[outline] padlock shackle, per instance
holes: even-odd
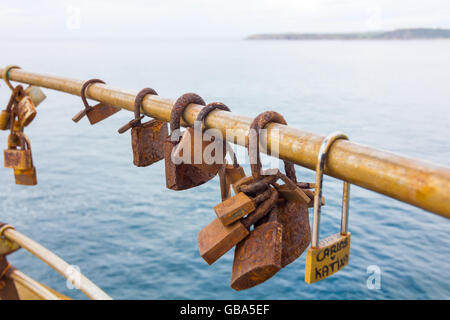
[[[8,136],[8,150],[13,150],[12,139],[12,137],[13,135],[18,137],[20,144],[20,150],[31,150],[31,144],[29,138],[22,132],[14,132],[9,135]],[[14,149],[16,149],[16,146],[14,146]],[[32,158],[31,161],[32,163]]]
[[[186,93],[179,97],[176,101],[172,109],[170,117],[170,136],[176,130],[180,128],[181,117],[183,116],[183,113],[189,104],[196,104],[205,106],[206,104],[204,100],[198,95],[194,93]],[[175,144],[179,142],[179,141],[171,141]]]
[[[84,82],[81,88],[80,95],[85,108],[86,113],[88,110],[92,108],[88,103],[87,99],[85,94],[87,89],[91,84],[98,83],[105,84],[105,82],[103,80],[99,79],[91,79]]]
[[[315,185],[314,204],[312,233],[311,246],[316,249],[319,245],[320,219],[323,179],[323,175],[325,164],[329,150],[335,141],[341,139],[348,140],[348,136],[340,132],[334,132],[323,139],[318,155],[318,160],[316,166],[316,178]],[[341,225],[340,234],[346,234],[348,226],[349,192],[350,186],[348,182],[344,180],[343,195]]]
[[[227,111],[229,112],[231,111],[228,106],[227,106],[221,102],[211,102],[201,109],[197,116],[196,121],[201,123],[200,127],[203,128],[203,124],[206,118],[212,111],[217,110]],[[224,146],[225,148],[224,153],[228,152],[233,161],[233,166],[236,168],[240,167],[239,166],[236,155],[231,148],[231,147],[228,142],[224,139]],[[198,128],[194,124],[194,129]]]
[[[7,85],[11,90],[14,90],[14,86],[10,83],[9,73],[11,69],[21,69],[21,67],[16,65],[9,65],[3,70],[2,77]]]
[[[140,124],[141,116],[141,112],[142,102],[145,96],[149,94],[154,95],[158,95],[158,93],[152,88],[145,88],[140,91],[139,92],[136,96],[134,104],[134,115],[135,119],[134,119],[137,123],[138,126]]]
[[[208,115],[209,115],[209,113],[215,110],[219,110],[226,111],[230,112],[230,111],[229,107],[224,104],[220,102],[213,102],[208,104],[203,108],[201,110],[198,114],[196,120],[197,121],[201,122],[203,125],[203,123]]]
[[[248,137],[249,140],[248,145],[248,151],[250,163],[252,174],[254,178],[259,178],[261,174],[262,164],[261,164],[259,147],[260,137],[260,130],[265,128],[264,127],[268,124],[272,122],[287,125],[287,123],[283,116],[279,113],[274,111],[268,111],[258,114],[253,121],[250,126],[250,131]],[[286,176],[295,183],[297,183],[297,180],[294,165],[291,161],[283,160],[284,164]],[[256,133],[256,150],[255,154],[252,154],[250,148],[253,144],[253,137]]]
[[[134,119],[130,121],[118,129],[119,134],[123,134],[124,133],[131,128],[142,125],[141,124],[141,120],[145,117],[141,113],[142,102],[145,96],[149,94],[154,95],[158,95],[156,91],[152,88],[144,88],[136,95],[134,103]]]
[[[6,111],[11,112],[13,108],[17,102],[17,98],[19,95],[23,95],[24,93],[23,87],[20,85],[16,85],[18,86],[14,87],[9,101],[6,108]]]

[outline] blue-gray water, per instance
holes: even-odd
[[[179,192],[166,190],[163,161],[145,169],[132,166],[130,134],[119,135],[116,130],[131,118],[132,114],[124,111],[92,128],[85,118],[76,125],[70,118],[82,108],[80,98],[45,89],[48,98],[38,109],[38,116],[26,131],[31,139],[39,183],[35,188],[14,185],[12,169],[0,169],[0,221],[6,221],[81,269],[83,273],[116,299],[427,299],[448,299],[450,291],[450,257],[449,220],[352,185],[349,229],[352,233],[350,264],[339,273],[320,283],[308,286],[304,281],[304,255],[261,286],[242,292],[235,292],[229,286],[233,255],[232,251],[210,267],[202,260],[197,250],[197,233],[215,217],[212,207],[220,201],[217,179],[194,190]],[[146,86],[154,87],[161,96],[174,98],[186,92],[197,92],[207,101],[222,101],[237,113],[253,116],[265,110],[279,110],[292,126],[324,135],[336,130],[344,131],[356,142],[450,166],[449,130],[450,116],[450,41],[265,42],[230,40],[202,40],[186,41],[141,39],[143,40],[0,41],[0,65],[18,64],[27,70],[82,79],[100,77],[113,86],[137,91]],[[22,249],[10,257],[13,264],[32,277],[75,298],[85,298],[79,291],[67,289],[65,279]],[[338,232],[341,182],[327,177],[324,193],[328,203],[323,209],[321,236]],[[367,289],[367,267],[372,265],[381,267],[381,290]],[[296,173],[305,181],[313,181],[313,172],[299,167]],[[0,89],[0,102],[7,103],[9,89],[3,84]],[[6,146],[7,131],[0,134],[1,145]]]

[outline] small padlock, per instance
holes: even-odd
[[[1,111],[0,116],[0,130],[6,130],[10,129],[12,120],[14,122],[15,115],[13,111],[13,108],[15,108],[19,99],[18,100],[18,96],[23,92],[23,87],[19,85],[12,89],[13,90],[8,103],[5,109]],[[13,118],[10,117],[13,116]]]
[[[91,125],[93,125],[107,118],[120,111],[122,108],[103,103],[99,103],[92,107],[89,105],[86,96],[86,91],[88,87],[92,84],[96,83],[100,83],[105,84],[105,82],[99,79],[92,79],[85,82],[82,86],[80,94],[85,108],[75,115],[72,119],[74,122],[78,122],[80,120],[86,115]]]
[[[23,170],[19,169],[14,169],[15,183],[19,185],[27,185],[31,186],[37,184],[37,179],[36,170],[34,166],[32,168]]]
[[[187,106],[192,103],[193,104],[205,105],[204,101],[201,97],[194,93],[188,93],[181,96],[175,103],[171,112],[170,127],[171,133],[166,139],[164,143],[165,173],[166,173],[166,185],[168,189],[177,190],[184,190],[198,186],[212,179],[217,173],[220,165],[215,172],[205,171],[196,166],[191,163],[185,163],[191,161],[180,161],[179,156],[185,157],[185,155],[180,155],[180,151],[177,147],[181,140],[179,135],[180,123],[182,114]],[[188,150],[195,143],[194,138],[194,128],[188,128],[189,133],[191,140],[189,146],[181,151]]]
[[[236,195],[225,200],[213,208],[218,218],[225,226],[229,225],[239,219],[254,211],[259,204],[264,201],[270,197],[270,188],[253,198],[241,192]]]
[[[222,222],[217,218],[199,232],[198,237],[198,245],[200,254],[205,261],[209,264],[213,263],[222,256],[234,246],[245,238],[249,233],[249,228],[263,217],[275,206],[278,199],[278,193],[275,189],[271,188],[270,197],[259,205],[257,209],[246,217],[227,226],[224,226]]]
[[[349,263],[351,234],[348,230],[349,200],[350,184],[344,180],[342,207],[341,225],[340,232],[319,241],[320,220],[323,177],[324,168],[328,152],[331,146],[336,140],[341,139],[349,140],[347,136],[341,133],[332,133],[323,140],[319,153],[316,168],[316,177],[314,203],[314,210],[312,240],[311,246],[307,251],[305,271],[305,282],[310,284],[324,279],[339,271]]]
[[[4,164],[5,168],[11,168],[21,170],[27,170],[33,168],[32,153],[29,140],[23,133],[16,133],[12,132],[8,138],[8,149],[4,150]],[[20,142],[20,149],[16,149],[17,145],[15,142],[15,137],[12,136],[15,135],[17,136]]]
[[[17,117],[17,121],[19,126],[23,128],[29,125],[35,117],[37,113],[36,109],[34,105],[30,96],[26,95],[23,96],[19,98],[20,100],[16,106],[13,110]]]
[[[32,102],[35,107],[39,107],[37,106],[46,99],[46,96],[40,87],[32,85],[30,85],[24,90],[26,95],[27,95],[31,98]]]
[[[5,109],[0,112],[0,130],[7,130],[9,129],[10,119],[11,112]]]
[[[144,98],[147,94],[157,95],[156,90],[149,88],[145,88],[138,93],[135,99],[135,108],[134,112],[135,118],[118,130],[120,134],[124,133],[131,127],[131,138],[133,154],[133,164],[139,167],[148,166],[164,158],[164,141],[168,134],[167,122],[154,119],[144,123],[140,123],[144,116],[140,114],[141,105]]]

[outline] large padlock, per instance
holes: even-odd
[[[181,140],[180,125],[182,114],[189,104],[194,104],[205,105],[204,101],[201,97],[194,93],[188,93],[181,96],[175,103],[171,113],[170,126],[170,135],[165,139],[164,146],[165,169],[166,177],[166,185],[168,189],[177,190],[186,190],[200,185],[212,179],[217,173],[220,166],[217,169],[217,171],[205,171],[198,167],[192,164],[190,156],[188,158],[184,152],[190,150],[191,146],[195,145],[194,130],[192,127],[186,129],[183,135],[189,134],[189,144],[186,143],[187,147],[180,150],[178,146]],[[212,142],[203,143],[203,138],[201,143],[197,141],[201,146],[202,151]]]
[[[213,263],[227,252],[234,246],[245,238],[250,233],[249,228],[266,215],[275,206],[278,199],[278,193],[275,189],[271,188],[270,197],[259,205],[257,209],[246,217],[231,224],[226,226],[217,218],[199,232],[198,237],[198,245],[200,254],[205,261],[209,264]]]
[[[96,83],[100,83],[105,84],[105,82],[99,79],[92,79],[85,82],[82,86],[80,94],[85,108],[76,114],[72,119],[74,122],[78,122],[80,120],[86,115],[91,125],[93,125],[107,118],[120,111],[121,109],[120,107],[114,106],[101,102],[94,106],[89,106],[86,96],[86,91],[88,87],[92,84]]]
[[[144,98],[147,94],[157,95],[156,91],[151,88],[145,88],[138,93],[135,99],[135,108],[134,112],[135,118],[118,130],[118,132],[122,134],[131,128],[131,139],[133,154],[133,164],[139,167],[148,166],[164,158],[164,141],[168,134],[167,122],[154,119],[144,123],[140,123],[144,116],[140,114],[141,105]]]
[[[318,156],[316,168],[316,177],[314,203],[314,210],[312,240],[311,246],[307,251],[305,271],[305,281],[309,284],[322,280],[341,270],[349,263],[351,234],[348,230],[349,200],[350,184],[344,181],[340,232],[319,241],[320,220],[323,177],[324,168],[328,152],[332,144],[339,139],[348,139],[347,136],[341,133],[332,133],[323,140]]]
[[[276,222],[283,226],[282,251],[281,262],[281,266],[284,267],[296,260],[308,247],[311,241],[311,235],[309,219],[308,206],[305,204],[301,204],[283,199],[280,194],[280,199],[285,201],[279,201],[277,204],[277,210],[273,210],[270,214],[257,223],[258,226],[268,222]]]
[[[282,267],[281,262],[283,229],[283,225],[275,221],[265,223],[256,227],[251,231],[249,236],[237,244],[235,251],[230,285],[233,289],[238,291],[251,288],[269,279],[279,271]]]
[[[32,153],[29,140],[24,133],[16,133],[12,132],[8,138],[8,149],[4,150],[4,164],[5,168],[11,168],[21,170],[27,170],[33,168]],[[20,145],[20,149],[17,149],[17,138],[19,139]]]
[[[251,197],[242,192],[238,193],[238,194],[223,201],[219,204],[214,207],[214,210],[218,218],[225,226],[229,225],[239,219],[254,211],[260,203],[266,200],[270,197],[271,191],[272,190],[268,189],[255,197]]]
[[[228,107],[222,103],[214,102],[205,106],[198,114],[193,128],[188,128],[183,134],[178,144],[174,150],[174,154],[179,160],[193,165],[202,171],[216,175],[223,164],[225,160],[226,146],[222,138],[216,140],[216,136],[221,135],[221,133],[216,131],[218,134],[211,134],[211,129],[206,133],[203,129],[203,122],[210,112],[217,110],[229,111]]]

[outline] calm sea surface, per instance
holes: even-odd
[[[308,285],[303,281],[305,256],[301,257],[264,284],[244,292],[236,292],[229,287],[233,256],[233,250],[209,267],[198,254],[197,233],[215,217],[212,207],[220,201],[218,179],[193,190],[175,192],[166,189],[163,162],[144,168],[133,167],[129,134],[119,135],[116,130],[131,118],[132,114],[124,111],[92,128],[85,118],[76,125],[70,118],[83,107],[80,98],[45,89],[48,98],[38,109],[38,116],[26,131],[31,139],[39,183],[35,188],[14,185],[12,169],[0,169],[0,221],[7,222],[81,269],[81,271],[115,299],[448,299],[450,295],[450,222],[438,216],[352,185],[349,229],[352,233],[350,264],[339,273],[320,283]],[[144,87],[154,87],[162,97],[175,98],[186,92],[197,92],[207,101],[222,101],[237,113],[252,116],[266,110],[276,110],[283,114],[292,126],[324,135],[336,130],[344,131],[356,142],[450,166],[450,41],[265,42],[232,40],[199,40],[187,41],[141,39],[143,40],[0,41],[0,65],[19,64],[26,70],[82,79],[99,77],[112,86],[137,91]],[[15,266],[36,279],[74,298],[85,298],[79,291],[67,289],[65,279],[22,249],[9,257]],[[326,177],[324,193],[328,203],[323,209],[321,237],[338,232],[342,182]],[[367,268],[374,265],[381,269],[381,289],[369,290],[366,284],[368,277]],[[297,174],[304,181],[313,181],[314,172],[298,167]],[[3,83],[0,89],[0,100],[5,106],[10,90]],[[0,132],[0,141],[5,149],[7,142],[7,132]]]

